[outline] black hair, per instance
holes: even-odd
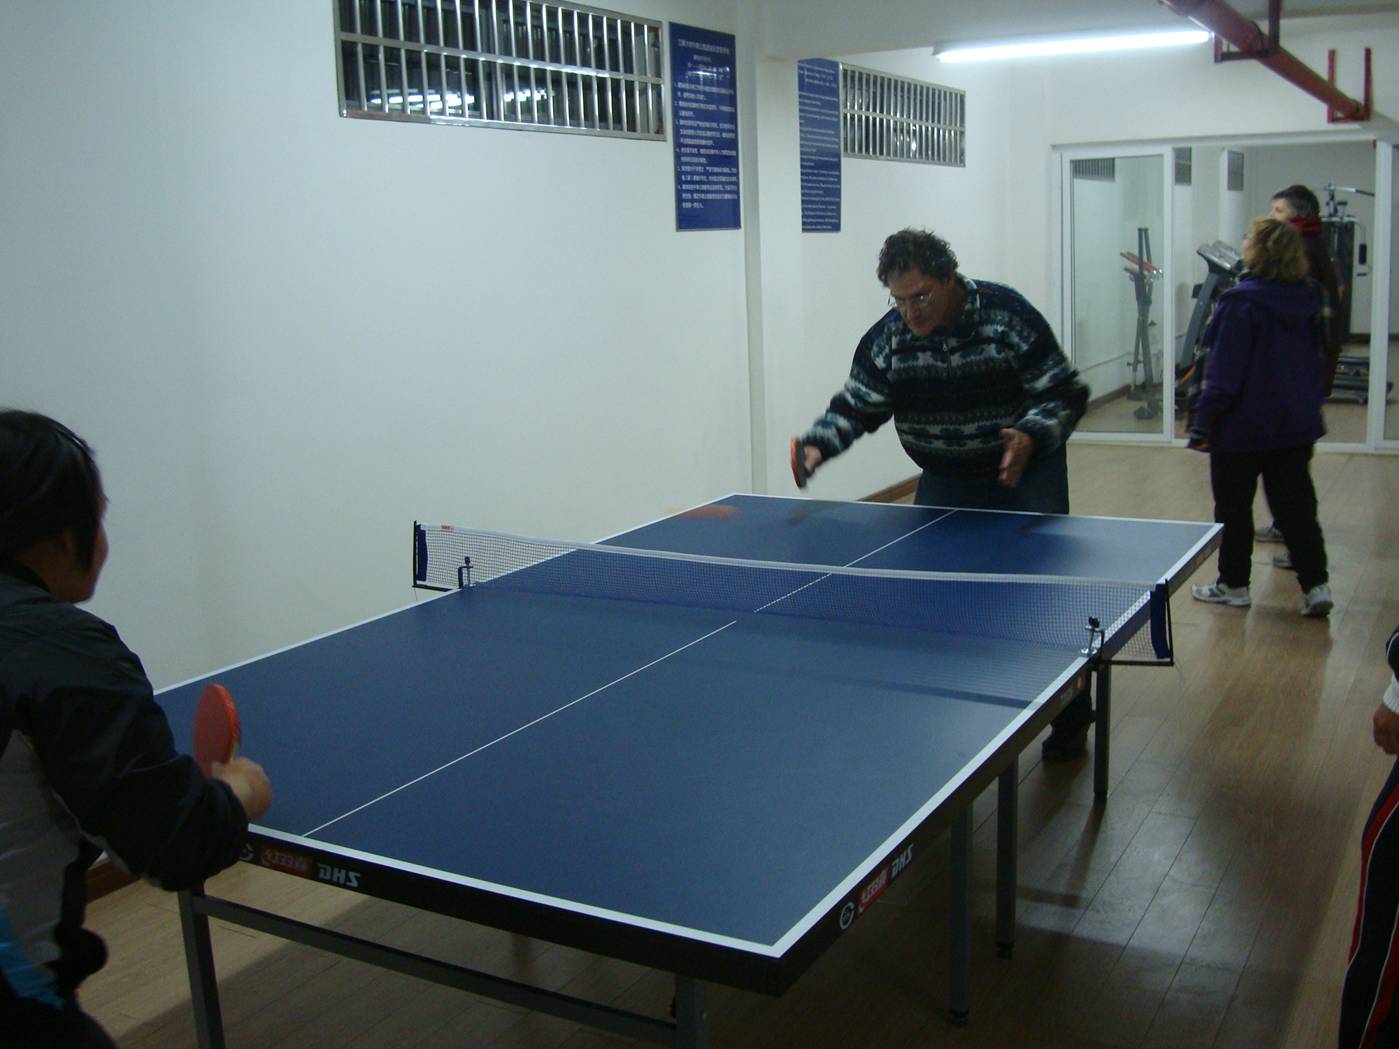
[[[1320,212],[1320,204],[1318,198],[1306,185],[1294,184],[1276,192],[1270,199],[1274,200],[1281,199],[1285,200],[1297,216],[1302,218],[1318,216]]]
[[[0,560],[12,560],[38,540],[72,531],[82,567],[89,568],[102,513],[103,493],[100,475],[91,448],[69,428],[45,415],[19,410],[0,410]]]
[[[905,271],[916,269],[931,277],[943,279],[953,274],[957,268],[957,257],[947,242],[929,231],[907,228],[889,236],[882,247],[878,260],[877,279],[887,286],[889,277]]]

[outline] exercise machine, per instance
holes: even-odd
[[[1127,263],[1123,267],[1133,285],[1137,310],[1137,322],[1128,399],[1145,402],[1136,408],[1134,416],[1139,419],[1157,418],[1161,412],[1161,381],[1156,378],[1150,342],[1150,329],[1153,323],[1150,318],[1154,284],[1164,277],[1164,271],[1152,262],[1148,227],[1139,227],[1137,231],[1137,253],[1119,252],[1120,256]],[[1140,383],[1136,382],[1139,368],[1141,375]]]
[[[1200,343],[1220,296],[1234,286],[1243,268],[1242,257],[1237,249],[1222,240],[1197,246],[1197,253],[1207,264],[1207,276],[1191,290],[1195,301],[1176,363],[1175,410],[1178,416],[1187,410],[1189,401],[1203,380],[1205,349]]]
[[[1354,215],[1347,213],[1349,201],[1337,198],[1337,193],[1350,193],[1373,197],[1374,193],[1359,188],[1327,183],[1322,189],[1326,196],[1322,221],[1326,243],[1336,271],[1340,296],[1335,307],[1338,311],[1340,336],[1343,347],[1351,335],[1354,279],[1367,273],[1367,236],[1365,228]],[[1331,396],[1335,399],[1353,400],[1361,404],[1368,403],[1370,359],[1368,354],[1342,354],[1339,359]]]

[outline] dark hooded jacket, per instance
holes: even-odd
[[[0,559],[0,1046],[12,1044],[6,1037],[35,1008],[59,1008],[84,978],[102,966],[106,953],[100,938],[83,928],[86,870],[103,849],[124,868],[170,889],[188,888],[236,861],[246,838],[247,817],[228,784],[205,778],[189,756],[177,753],[169,727],[139,660],[108,623],[50,594],[39,577],[21,565]]]
[[[1216,452],[1251,452],[1304,446],[1316,442],[1325,432],[1322,416],[1327,367],[1323,349],[1317,290],[1311,283],[1288,284],[1261,280],[1246,273],[1237,285],[1222,296],[1202,340],[1208,349],[1205,377],[1192,414],[1191,427]]]

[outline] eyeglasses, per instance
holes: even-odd
[[[906,313],[913,309],[921,309],[930,302],[934,293],[932,290],[902,298],[890,295],[887,303],[901,313]]]

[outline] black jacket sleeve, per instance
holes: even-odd
[[[13,727],[31,740],[49,783],[85,834],[131,873],[146,876],[168,889],[188,888],[236,861],[246,837],[247,817],[229,786],[204,777],[191,757],[176,752],[171,731],[138,658],[124,645],[111,625],[71,606],[53,606],[58,610],[42,635],[8,657],[22,659],[28,684]]]

